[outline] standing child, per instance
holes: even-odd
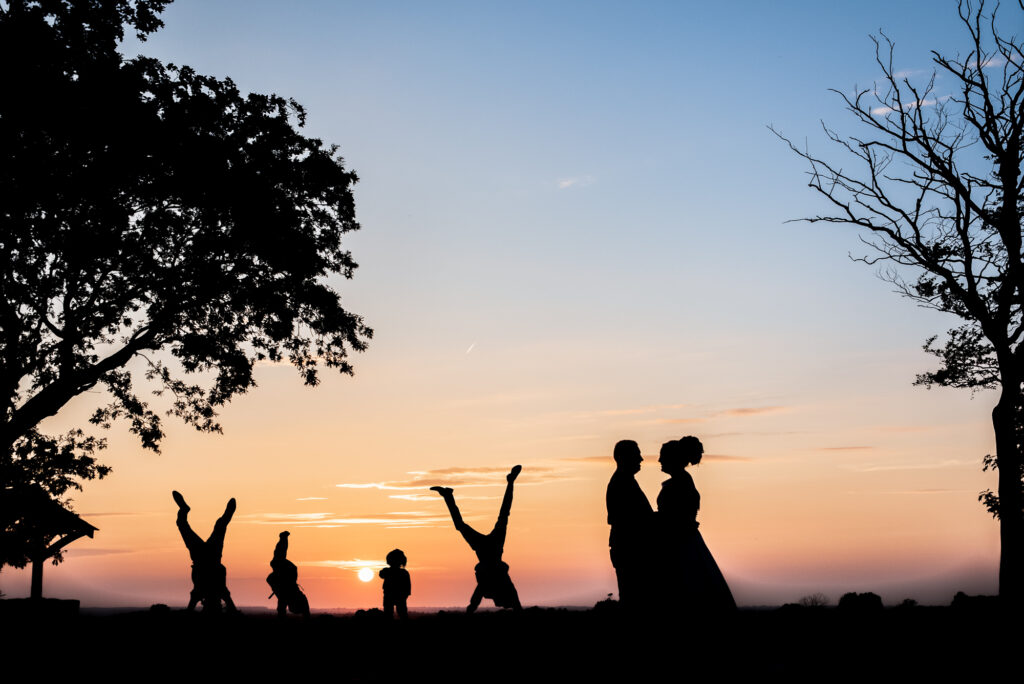
[[[386,559],[388,566],[382,569],[378,575],[383,579],[383,609],[389,619],[393,619],[396,611],[400,620],[408,620],[406,601],[411,592],[411,582],[409,573],[405,568],[407,559],[403,551],[395,549],[387,554]]]

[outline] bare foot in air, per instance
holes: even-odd
[[[185,501],[182,495],[178,491],[174,490],[172,494],[173,499],[181,510],[186,513],[190,511],[190,508]]]
[[[432,486],[429,490],[435,491],[445,498],[452,496],[453,491],[451,487],[436,486]]]
[[[522,469],[522,465],[515,465],[505,479],[510,483],[514,482],[520,473]]]

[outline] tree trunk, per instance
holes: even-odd
[[[1024,515],[1022,511],[1021,478],[1021,452],[1017,437],[1016,420],[1017,407],[1022,400],[1019,381],[1008,383],[1004,381],[1000,401],[993,410],[992,415],[996,441],[1001,555],[999,574],[999,593],[1005,604],[1015,608],[1024,605]]]
[[[31,585],[30,594],[30,598],[34,600],[38,600],[42,599],[42,587],[43,569],[46,559],[45,555],[40,555],[32,559]]]

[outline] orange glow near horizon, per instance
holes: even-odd
[[[918,592],[921,600],[938,602],[960,587],[992,591],[998,550],[997,527],[977,503],[976,492],[990,484],[975,459],[963,457],[985,433],[984,404],[945,394],[960,419],[913,430],[890,419],[864,430],[856,424],[878,420],[874,411],[846,415],[847,425],[816,431],[796,428],[821,422],[825,409],[796,407],[762,412],[690,407],[683,397],[665,405],[525,412],[516,398],[455,404],[446,416],[426,402],[394,431],[361,414],[399,415],[403,405],[387,410],[363,400],[362,382],[330,381],[289,404],[275,403],[279,369],[263,369],[262,387],[225,410],[224,436],[199,435],[178,426],[169,435],[162,455],[143,454],[124,432],[111,432],[112,446],[102,457],[116,469],[107,480],[89,483],[75,498],[76,511],[100,529],[95,539],[73,543],[63,566],[45,568],[45,594],[82,598],[84,605],[184,605],[190,588],[188,556],[175,527],[170,489],[180,489],[192,507],[191,525],[205,537],[230,496],[238,498],[238,510],[228,530],[224,559],[232,593],[239,605],[271,606],[265,579],[278,531],[291,530],[289,558],[299,566],[299,580],[315,609],[376,607],[382,598],[377,572],[391,548],[404,549],[413,585],[410,607],[464,606],[472,590],[475,558],[452,525],[442,501],[428,486],[449,481],[468,523],[485,532],[494,524],[506,470],[517,461],[525,466],[516,488],[505,556],[525,604],[591,605],[616,589],[608,556],[603,492],[613,469],[610,450],[619,437],[637,439],[646,455],[638,480],[654,504],[662,478],[655,456],[661,441],[689,432],[701,435],[709,456],[692,471],[702,497],[701,530],[742,605],[778,603],[817,591],[874,590],[895,601]],[[5,569],[0,579],[8,596],[27,593],[28,572]],[[367,566],[374,570],[371,582],[360,582],[357,572]],[[693,426],[670,422],[692,417],[702,420]],[[333,402],[339,419],[322,416]]]

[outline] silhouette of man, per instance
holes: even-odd
[[[517,592],[509,575],[509,566],[502,561],[503,549],[512,502],[514,482],[523,468],[519,465],[515,465],[506,477],[507,483],[497,522],[491,532],[485,535],[480,533],[465,523],[455,502],[452,489],[448,487],[436,486],[429,488],[439,493],[446,503],[456,528],[476,554],[479,561],[475,568],[477,584],[466,612],[471,613],[477,609],[483,598],[491,598],[496,606],[503,608],[522,609]]]
[[[180,493],[172,490],[172,496],[179,508],[176,523],[183,540],[189,552],[192,563],[192,575],[193,586],[187,610],[191,611],[202,600],[204,609],[220,610],[222,599],[228,612],[237,612],[226,585],[226,569],[221,563],[226,528],[236,510],[236,502],[234,498],[230,499],[223,514],[216,522],[213,530],[207,540],[203,541],[191,528],[187,519],[190,508]]]
[[[272,571],[266,579],[272,590],[270,597],[277,596],[278,601],[277,610],[279,617],[284,618],[289,609],[295,614],[299,614],[306,618],[310,618],[309,601],[299,587],[297,581],[297,568],[294,563],[287,559],[289,532],[284,530],[279,536],[279,540],[275,547],[273,557],[270,563]]]
[[[616,571],[620,602],[623,607],[638,609],[649,607],[650,583],[645,574],[645,565],[651,562],[651,542],[655,521],[654,512],[646,496],[635,479],[635,474],[641,470],[642,456],[636,441],[622,440],[615,445],[613,455],[617,467],[609,482],[606,495],[608,522],[611,527],[609,542],[611,561]]]

